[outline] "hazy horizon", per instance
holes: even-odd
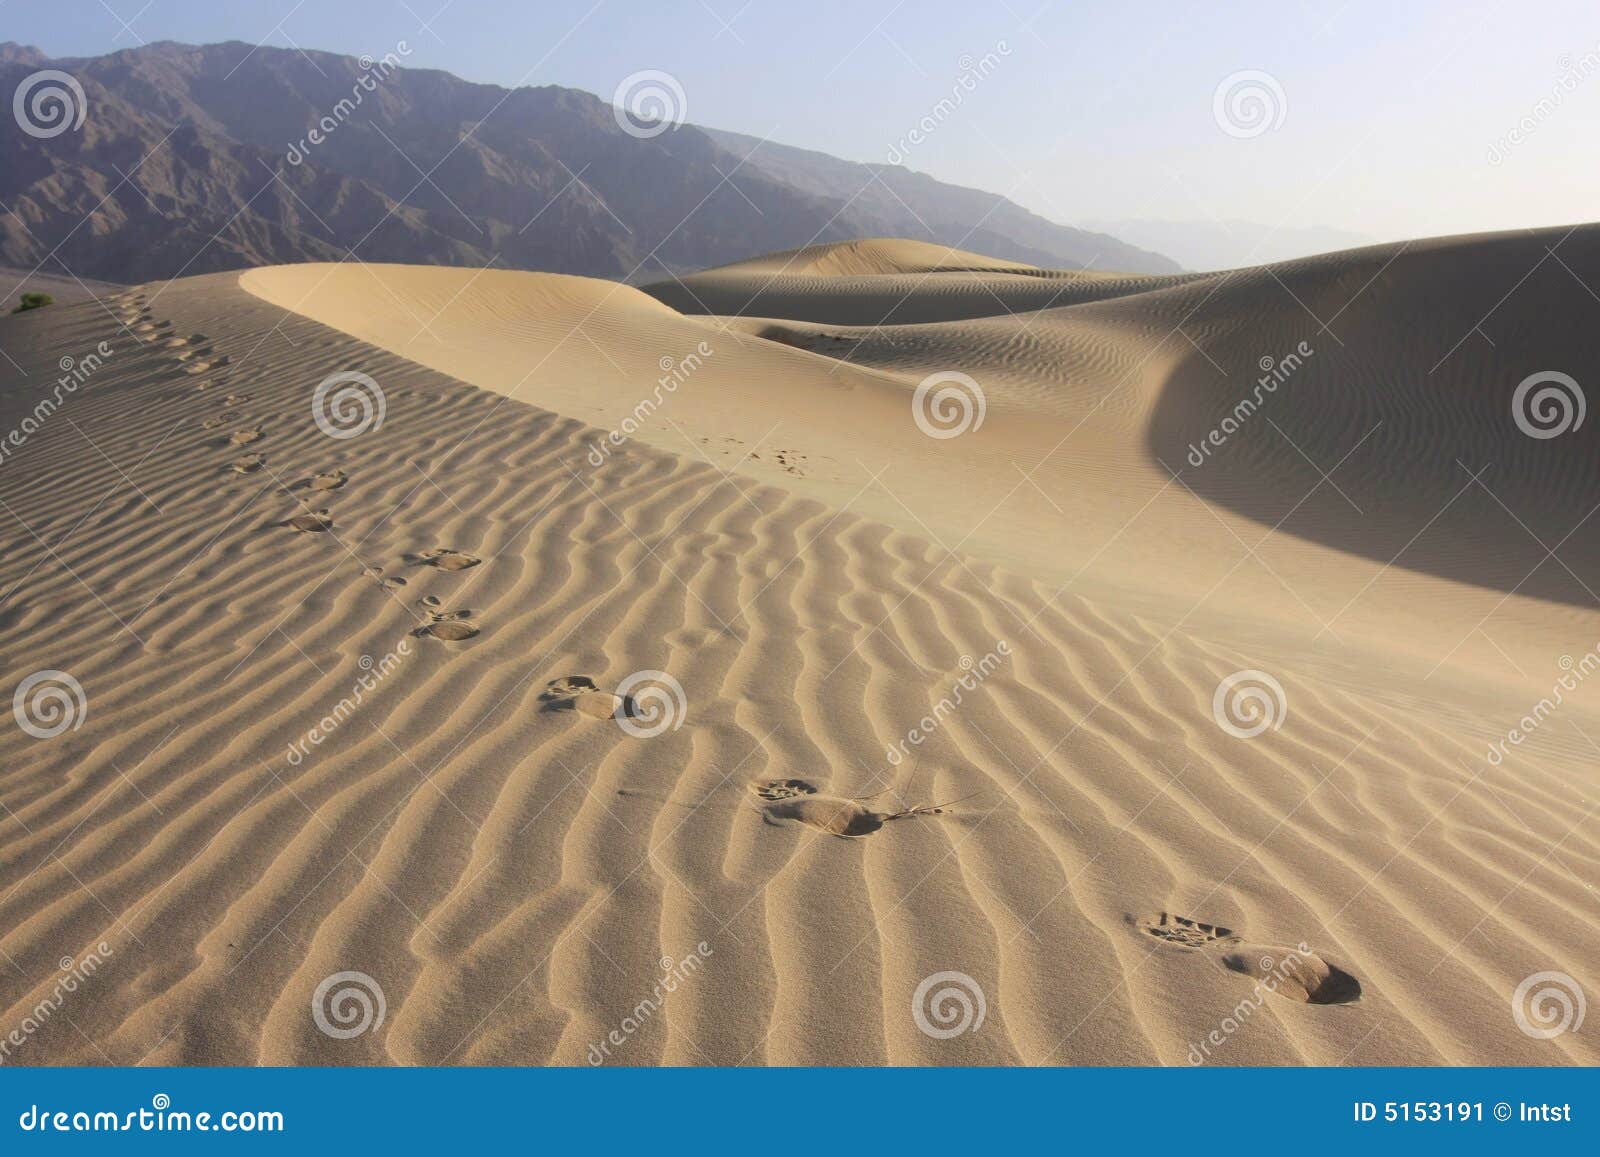
[[[681,12],[613,0],[564,1],[511,14],[474,0],[419,6],[398,0],[365,0],[313,8],[283,0],[251,0],[224,8],[185,0],[111,0],[79,9],[10,7],[1,36],[58,57],[98,55],[158,40],[212,43],[228,40],[380,57],[404,40],[408,67],[441,69],[482,84],[568,86],[614,99],[624,79],[652,69],[669,74],[682,94],[668,97],[684,120],[861,161],[896,162],[943,180],[997,192],[1063,225],[1108,220],[1251,222],[1274,228],[1347,231],[1381,242],[1430,235],[1568,224],[1594,217],[1580,169],[1568,161],[1600,117],[1600,25],[1574,2],[1549,5],[1537,25],[1488,4],[1406,9],[1351,2],[1332,15],[1252,3],[1223,21],[1173,4],[1135,14],[999,7],[982,13],[944,0],[914,8],[893,0],[820,4],[805,18],[807,29],[863,29],[846,37],[797,37],[793,16],[778,5],[707,0]],[[781,43],[782,55],[751,49]]]

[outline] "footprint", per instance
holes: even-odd
[[[258,441],[262,436],[262,426],[255,427],[236,431],[229,436],[229,444],[237,446],[247,445]]]
[[[251,396],[246,394],[229,394],[223,400],[223,404],[230,407],[245,403],[251,400]]]
[[[544,711],[572,710],[592,718],[616,718],[624,706],[624,700],[612,693],[600,690],[592,678],[582,675],[572,675],[558,678],[549,682],[540,696]]]
[[[249,454],[234,460],[230,465],[235,472],[242,474],[249,474],[259,470],[266,464],[263,456],[259,454]]]
[[[325,508],[309,513],[302,513],[291,517],[278,525],[290,528],[298,532],[309,533],[330,531],[334,524],[329,510]]]
[[[445,548],[434,548],[417,553],[414,557],[418,565],[430,565],[440,570],[453,572],[467,569],[479,565],[481,561],[478,557]]]
[[[401,576],[384,577],[382,566],[368,566],[363,569],[363,576],[375,580],[382,587],[386,589],[393,589],[407,585],[406,580]]]
[[[1224,927],[1162,912],[1156,920],[1139,924],[1144,933],[1188,949],[1230,948],[1214,958],[1227,970],[1249,977],[1268,992],[1304,1004],[1342,1004],[1359,1000],[1362,990],[1358,978],[1324,959],[1303,944],[1297,947],[1244,943],[1243,938]]]
[[[307,488],[319,491],[331,491],[344,487],[349,477],[343,469],[315,474],[306,483]]]
[[[880,830],[893,815],[871,811],[858,801],[813,795],[780,800],[769,804],[763,809],[766,822],[786,820],[795,821],[839,837],[859,838]]]
[[[224,424],[228,420],[219,416],[213,416],[203,420],[201,424],[203,429],[210,430],[218,427]]]
[[[857,838],[866,836],[897,820],[944,815],[950,804],[912,806],[899,811],[883,812],[870,809],[860,800],[819,795],[811,784],[798,780],[772,780],[757,783],[753,788],[759,796],[773,800],[762,808],[764,822],[779,827],[782,821],[795,821],[839,837]],[[777,794],[787,790],[795,792],[788,796]]]
[[[468,620],[474,613],[469,610],[460,610],[452,612],[436,611],[429,614],[427,622],[417,628],[413,633],[420,637],[432,637],[447,641],[463,641],[477,636],[480,632],[479,628]],[[436,601],[430,605],[438,605]]]
[[[1188,948],[1202,948],[1217,942],[1236,944],[1240,939],[1228,928],[1193,920],[1189,918],[1163,912],[1154,920],[1140,925],[1141,929],[1150,936]]]
[[[816,794],[818,790],[814,785],[799,779],[770,779],[751,782],[750,788],[758,797],[770,801],[778,801]]]
[[[1361,986],[1356,977],[1312,952],[1284,946],[1250,946],[1222,956],[1221,962],[1225,968],[1252,978],[1278,996],[1308,1004],[1340,1004],[1354,1002],[1361,997]]]

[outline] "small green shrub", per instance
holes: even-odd
[[[20,296],[18,306],[11,312],[18,313],[40,308],[54,303],[54,298],[47,293],[35,292],[25,292]]]

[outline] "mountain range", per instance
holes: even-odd
[[[391,67],[360,57],[231,43],[200,46],[162,42],[91,58],[52,59],[33,47],[0,44],[0,91],[13,97],[39,70],[63,71],[83,90],[82,126],[48,136],[28,132],[20,114],[0,120],[0,264],[128,283],[265,264],[345,260],[522,268],[633,280],[655,279],[779,249],[866,236],[897,236],[953,245],[1032,264],[1152,273],[1177,271],[1172,260],[1104,235],[1055,224],[998,195],[952,185],[895,166],[870,165],[688,124],[650,135],[625,132],[611,104],[581,90],[552,86],[505,89],[433,70]]]

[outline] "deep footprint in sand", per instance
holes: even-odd
[[[1211,950],[1227,948],[1226,952],[1207,951],[1224,969],[1250,977],[1269,993],[1305,1004],[1341,1004],[1359,1000],[1362,991],[1359,979],[1313,952],[1304,944],[1296,947],[1248,944],[1229,928],[1163,912],[1156,919],[1139,924],[1145,934],[1186,949]]]
[[[232,470],[241,474],[248,474],[261,470],[265,464],[264,456],[257,454],[249,454],[235,460],[230,465]]]
[[[248,445],[259,440],[263,433],[261,426],[235,431],[228,438],[229,444],[236,446]]]
[[[230,407],[246,403],[251,400],[251,396],[243,394],[229,394],[223,400],[223,404]]]
[[[764,800],[777,801],[817,794],[818,790],[814,785],[799,779],[770,779],[753,782],[750,787],[753,793]]]
[[[419,565],[430,565],[437,569],[451,572],[463,570],[479,565],[481,561],[478,557],[446,548],[434,548],[419,553],[414,557]]]
[[[1313,952],[1296,947],[1250,945],[1222,955],[1221,964],[1229,970],[1250,977],[1276,995],[1303,1003],[1316,1004],[1343,1004],[1359,1000],[1362,990],[1357,978]]]
[[[623,706],[623,700],[614,694],[600,690],[592,678],[582,675],[572,675],[551,680],[539,697],[546,711],[572,710],[592,718],[616,718]]]
[[[796,785],[797,794],[788,797],[779,795],[761,808],[764,823],[781,827],[784,821],[796,822],[842,838],[860,838],[878,831],[893,821],[945,815],[955,801],[933,805],[917,805],[894,811],[876,811],[864,805],[863,799],[840,798],[815,794],[816,788],[802,780],[771,780],[752,785],[757,794],[762,796],[764,788],[776,791],[790,790],[789,785]]]
[[[893,814],[872,811],[857,801],[816,795],[777,800],[763,807],[764,822],[794,821],[836,836],[847,838],[859,838],[880,830],[889,820],[898,817]]]
[[[332,491],[343,487],[348,480],[348,476],[344,470],[340,469],[329,472],[324,472],[314,475],[304,483],[308,489],[319,491]]]
[[[407,580],[400,576],[384,577],[382,566],[368,566],[363,569],[363,576],[372,579],[385,589],[393,589],[407,585]]]
[[[277,525],[303,533],[314,533],[330,531],[334,524],[330,511],[325,508],[316,511],[298,514]]]
[[[427,621],[417,628],[413,633],[420,637],[431,637],[447,641],[463,641],[477,636],[480,632],[480,628],[469,621],[473,614],[469,609],[455,611],[436,611],[429,613]]]
[[[1152,937],[1187,948],[1200,948],[1219,942],[1234,944],[1239,942],[1239,938],[1228,928],[1168,913],[1162,912],[1154,920],[1141,924],[1141,929]]]

